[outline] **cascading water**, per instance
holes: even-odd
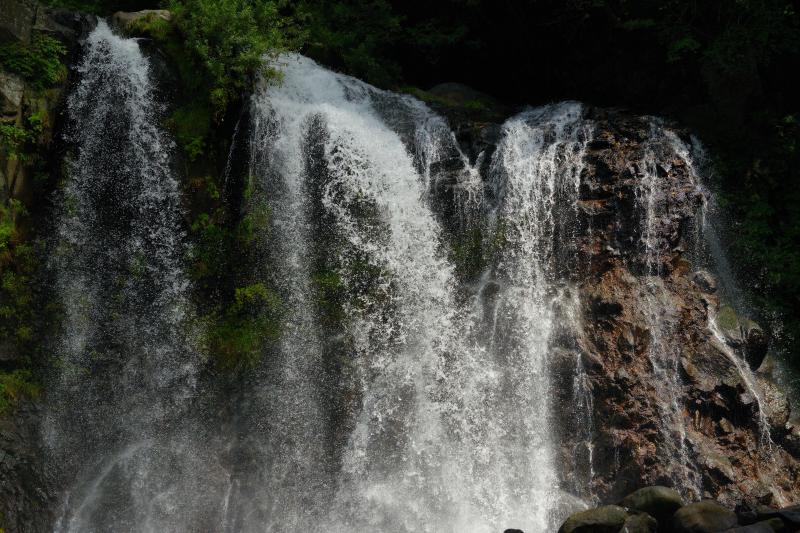
[[[515,526],[529,533],[552,531],[567,512],[595,499],[595,391],[596,376],[587,371],[586,285],[588,228],[582,188],[596,128],[582,104],[567,102],[524,111],[503,124],[495,152],[481,153],[471,166],[446,122],[420,102],[329,71],[298,55],[281,56],[282,83],[261,86],[252,100],[248,127],[236,127],[236,137],[250,132],[250,158],[245,210],[256,221],[254,276],[280,298],[281,334],[231,396],[200,390],[194,316],[182,260],[189,251],[181,227],[180,192],[170,166],[171,145],[158,126],[160,115],[148,64],[135,41],[118,38],[102,22],[89,38],[78,84],[68,103],[74,152],[62,195],[53,262],[57,292],[65,309],[49,415],[44,427],[53,465],[59,465],[69,483],[56,531],[427,531],[492,532]],[[672,481],[687,492],[700,489],[687,448],[678,367],[680,355],[661,265],[666,252],[662,224],[671,200],[661,169],[670,164],[692,165],[688,149],[669,129],[654,121],[631,172],[636,184],[636,241],[643,289],[639,299],[664,440],[656,455],[671,465]],[[479,235],[482,271],[465,284],[453,252],[466,232]],[[223,178],[228,187],[235,151],[232,146]],[[234,420],[220,420],[219,412],[235,413]]]
[[[669,215],[669,198],[659,165],[669,165],[673,157],[688,164],[688,152],[681,141],[657,119],[651,119],[649,137],[644,146],[644,153],[635,170],[639,174],[637,197],[641,214],[641,245],[644,249],[646,289],[643,295],[643,311],[650,334],[648,353],[654,376],[653,385],[660,402],[658,407],[663,416],[661,427],[668,456],[677,467],[678,471],[674,473],[675,483],[684,490],[700,494],[695,467],[691,464],[686,446],[686,432],[680,395],[681,386],[679,373],[680,355],[680,346],[671,340],[675,336],[676,312],[668,296],[663,279],[663,255],[667,252],[663,229],[659,227]]]
[[[278,285],[295,305],[294,317],[311,346],[299,350],[300,340],[289,336],[278,357],[283,373],[296,366],[328,369],[326,379],[351,399],[343,413],[319,396],[319,384],[306,381],[293,387],[288,379],[277,386],[278,396],[293,394],[310,399],[281,411],[280,417],[304,420],[302,427],[277,425],[297,433],[286,440],[312,447],[298,468],[301,472],[333,471],[331,478],[318,484],[331,500],[310,514],[333,530],[376,528],[383,530],[493,531],[498,523],[515,523],[537,532],[551,526],[559,485],[549,443],[547,344],[550,334],[551,304],[551,263],[536,247],[566,234],[552,214],[556,197],[575,194],[579,173],[580,146],[586,139],[585,127],[577,122],[580,106],[568,106],[567,116],[541,129],[524,123],[538,120],[533,115],[508,126],[508,146],[494,165],[507,187],[501,215],[517,232],[497,276],[509,286],[497,311],[504,317],[493,335],[504,340],[486,344],[478,340],[484,332],[470,326],[474,315],[457,309],[453,270],[443,257],[442,231],[425,200],[437,177],[438,162],[458,151],[452,134],[439,119],[416,100],[379,91],[351,78],[330,73],[302,57],[287,56],[282,86],[264,90],[256,101],[255,165],[252,173],[275,214],[271,231],[279,243],[292,244],[291,261],[283,261]],[[339,283],[343,299],[335,339],[327,338],[320,311],[320,284]],[[324,430],[332,424],[349,428],[341,449],[324,454]],[[534,218],[526,219],[525,181],[542,191]],[[290,507],[284,523],[298,524],[299,510]],[[461,178],[474,188],[474,171],[465,169]],[[287,457],[294,453],[277,445],[270,453]],[[342,359],[337,364],[315,360],[321,354]],[[573,168],[565,179],[558,173],[565,168]],[[559,143],[540,137],[555,134]],[[535,263],[529,272],[525,258]],[[515,332],[513,342],[503,338]]]
[[[696,259],[700,264],[705,264],[715,272],[719,281],[719,292],[722,299],[738,314],[746,316],[750,314],[739,286],[736,281],[732,268],[724,251],[715,223],[719,221],[713,195],[708,193],[702,207],[698,213],[697,223],[699,234],[697,241],[698,248],[695,252]],[[708,326],[720,349],[736,368],[748,393],[756,404],[759,436],[759,443],[767,454],[773,445],[767,411],[767,402],[753,372],[744,357],[733,349],[719,324],[719,309],[709,309]],[[676,143],[677,149],[685,159],[690,162],[692,173],[696,181],[700,183],[701,170],[708,168],[707,156],[703,147],[697,139],[693,139],[691,152],[683,143]]]
[[[156,103],[148,63],[134,40],[118,38],[102,20],[87,39],[84,59],[78,68],[79,82],[68,100],[69,138],[75,153],[67,162],[66,179],[61,193],[52,261],[56,294],[63,307],[63,332],[54,348],[57,372],[49,388],[49,409],[43,429],[53,468],[64,473],[69,487],[56,531],[138,531],[191,530],[191,514],[202,514],[202,491],[193,490],[192,502],[185,501],[178,485],[189,482],[192,470],[208,472],[207,458],[180,435],[193,424],[187,411],[195,394],[198,359],[191,330],[192,314],[183,262],[187,249],[181,225],[180,192],[170,167],[171,145],[159,128],[160,109]]]
[[[583,119],[583,107],[576,103],[565,103],[531,110],[511,119],[503,126],[503,137],[491,162],[489,183],[498,204],[489,212],[492,246],[499,247],[498,258],[482,291],[493,291],[489,305],[478,314],[492,317],[489,327],[479,335],[490,340],[486,348],[504,371],[499,405],[494,406],[505,426],[499,429],[513,445],[509,447],[504,468],[518,472],[518,489],[528,501],[545,502],[536,511],[534,530],[545,530],[555,517],[549,515],[557,506],[558,469],[555,463],[557,424],[553,419],[552,398],[556,390],[551,382],[554,354],[568,358],[575,366],[571,373],[577,422],[585,429],[591,428],[590,400],[587,395],[577,342],[579,298],[574,284],[578,277],[577,235],[578,227],[577,202],[585,148],[592,134],[591,123]],[[575,460],[591,470],[591,457],[579,457],[592,449],[589,434],[575,441]],[[520,417],[520,405],[527,406]]]

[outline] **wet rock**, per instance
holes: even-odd
[[[717,283],[715,278],[706,270],[696,271],[692,276],[692,280],[697,287],[703,292],[707,294],[712,294],[716,292],[717,288]]]
[[[724,531],[736,527],[738,519],[735,513],[713,501],[702,501],[684,506],[673,515],[672,522],[672,529],[674,533],[711,533]]]
[[[47,33],[61,40],[69,50],[74,51],[84,42],[85,36],[97,26],[97,18],[93,15],[59,9],[40,7],[37,11],[36,21],[34,25],[34,30]]]
[[[0,115],[3,121],[16,122],[20,114],[24,90],[24,81],[16,75],[4,72],[0,72]]]
[[[742,502],[737,504],[734,510],[738,518],[739,523],[745,525],[750,525],[760,520],[759,516],[763,515],[763,506],[758,506],[749,502]]]
[[[658,521],[647,513],[640,513],[629,516],[626,520],[620,532],[621,533],[655,533],[658,529]]]
[[[25,43],[29,43],[31,39],[31,33],[36,14],[36,3],[28,0],[0,0],[0,41],[17,41]]]
[[[785,395],[780,389],[776,383],[767,377],[756,374],[758,384],[762,391],[762,398],[767,416],[770,426],[780,432],[784,432],[789,421],[791,411],[789,402]]]
[[[711,449],[705,449],[699,461],[704,467],[706,475],[710,475],[713,479],[715,483],[730,483],[734,481],[736,477],[733,467],[729,459],[725,456]]]
[[[712,343],[696,351],[686,351],[684,356],[681,360],[682,367],[693,385],[698,389],[705,392],[710,392],[723,386],[744,390],[741,377],[735,365],[724,352],[722,347]]]
[[[726,530],[727,533],[773,533],[776,531],[780,531],[780,529],[775,529],[775,523],[770,521],[763,521],[760,522],[733,528]]]
[[[627,508],[649,514],[659,520],[663,520],[673,515],[684,503],[680,494],[674,489],[662,486],[652,486],[642,488],[623,498],[619,505]]]
[[[169,23],[172,19],[172,15],[170,11],[161,9],[148,9],[135,12],[127,12],[119,11],[114,13],[112,17],[112,24],[121,30],[126,31],[137,22],[144,21],[162,20]]]
[[[0,529],[11,532],[34,532],[51,530],[56,509],[51,473],[43,465],[44,450],[40,449],[38,435],[40,420],[40,412],[37,405],[23,398],[17,406],[13,416],[0,416]]]
[[[628,515],[624,508],[613,505],[608,505],[576,513],[567,518],[560,528],[558,533],[617,533],[624,525]]]
[[[754,322],[750,321],[745,332],[744,347],[744,356],[751,369],[757,369],[763,361],[767,353],[769,345],[769,340],[765,332]]]
[[[789,531],[800,531],[800,505],[796,505],[784,508],[777,511],[777,518],[780,518]]]

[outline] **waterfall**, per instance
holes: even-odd
[[[378,89],[291,53],[277,58],[281,82],[260,81],[233,135],[250,141],[242,208],[255,230],[244,277],[262,283],[280,299],[280,336],[230,392],[214,387],[200,352],[201,323],[191,303],[192,287],[183,264],[192,253],[182,226],[181,190],[172,165],[173,144],[159,125],[163,117],[148,63],[135,40],[119,38],[102,21],[87,40],[76,86],[68,101],[70,155],[58,206],[51,264],[57,296],[63,310],[43,431],[51,464],[66,485],[56,531],[219,531],[224,532],[349,531],[496,532],[512,526],[533,533],[555,530],[566,515],[608,494],[617,427],[597,414],[609,415],[608,399],[595,391],[596,384],[625,382],[604,374],[622,349],[600,347],[589,324],[598,270],[616,268],[624,290],[634,287],[622,326],[612,316],[603,327],[642,327],[641,357],[645,388],[654,390],[653,458],[668,464],[670,481],[685,492],[702,492],[685,421],[678,324],[666,262],[671,252],[672,201],[690,209],[665,177],[672,165],[690,167],[691,178],[699,182],[689,146],[657,119],[649,122],[616,195],[631,197],[631,213],[592,217],[601,209],[584,187],[594,175],[605,140],[600,118],[580,103],[567,102],[526,109],[498,126],[498,142],[470,162],[445,119],[412,97]],[[635,225],[607,256],[609,265],[593,265],[595,240],[626,225],[620,216],[631,216]],[[460,271],[466,239],[480,257],[474,272]],[[729,348],[728,355],[759,402],[756,382]],[[222,178],[229,188],[240,149],[230,149]],[[724,342],[711,312],[707,333]]]
[[[698,230],[696,260],[701,264],[714,271],[719,281],[719,298],[733,308],[737,315],[749,318],[751,314],[724,249],[718,232],[719,216],[713,195],[709,191],[705,196],[705,200],[698,214]],[[773,445],[767,409],[767,403],[753,371],[744,357],[731,346],[718,322],[719,309],[709,309],[708,328],[720,349],[735,367],[747,392],[752,398],[757,409],[756,418],[759,435],[759,443],[767,457]],[[693,138],[691,149],[678,142],[674,144],[690,165],[692,173],[698,183],[707,183],[711,180],[703,172],[710,173],[706,152],[699,140]]]
[[[689,164],[688,152],[682,142],[657,119],[650,119],[648,138],[644,144],[643,153],[634,170],[639,177],[638,182],[637,198],[641,215],[641,245],[644,249],[644,272],[646,288],[643,300],[643,314],[650,333],[648,355],[652,366],[656,396],[659,400],[658,408],[662,417],[661,430],[668,456],[679,471],[674,473],[674,482],[685,491],[700,494],[696,470],[689,457],[686,430],[683,413],[679,368],[680,362],[680,345],[672,340],[676,335],[678,320],[664,281],[664,257],[669,250],[662,225],[668,222],[670,203],[669,184],[660,171],[660,165],[670,165],[675,159],[684,164]]]
[[[578,229],[577,201],[586,145],[592,134],[591,122],[584,120],[581,104],[568,102],[527,111],[507,121],[503,127],[503,136],[491,162],[489,183],[498,204],[489,213],[492,246],[497,247],[497,258],[483,291],[493,291],[489,305],[480,314],[493,316],[488,330],[481,334],[489,340],[487,347],[502,373],[502,387],[492,412],[500,413],[505,427],[497,428],[512,445],[504,458],[504,468],[517,472],[517,493],[522,492],[527,500],[547,502],[537,509],[532,530],[546,530],[553,519],[550,514],[557,506],[558,471],[555,457],[559,424],[553,418],[553,398],[559,389],[550,381],[556,359],[565,359],[569,369],[577,425],[585,430],[591,427],[588,396],[576,336],[579,331],[580,302],[575,283],[578,279],[577,233]],[[575,461],[591,469],[591,458],[580,455],[591,451],[590,437],[585,433],[575,440]]]
[[[180,191],[169,161],[172,145],[160,128],[161,110],[156,102],[148,63],[135,40],[117,38],[102,20],[86,41],[84,57],[77,69],[79,80],[67,103],[69,123],[68,142],[75,148],[66,165],[66,177],[58,200],[57,225],[51,256],[56,296],[63,309],[62,331],[54,347],[56,373],[48,386],[49,406],[43,429],[53,471],[63,473],[69,487],[63,502],[63,514],[55,529],[64,532],[121,530],[154,531],[192,529],[183,513],[188,505],[202,503],[202,490],[193,489],[193,502],[186,502],[178,486],[182,483],[192,484],[187,476],[212,469],[203,454],[180,436],[192,423],[188,411],[195,395],[199,360],[192,334],[193,313],[189,299],[190,285],[182,267],[187,250],[181,222]]]
[[[457,186],[468,198],[476,195],[476,171],[467,165],[445,123],[413,98],[380,91],[354,79],[332,73],[299,56],[283,56],[283,83],[263,89],[254,101],[253,175],[254,202],[268,202],[273,216],[264,253],[278,260],[278,272],[270,275],[290,303],[291,314],[280,352],[270,364],[278,377],[262,398],[264,411],[275,414],[280,437],[268,437],[268,456],[278,457],[281,473],[264,480],[281,503],[269,520],[270,528],[319,527],[319,519],[330,530],[494,531],[499,523],[513,523],[537,532],[553,525],[560,492],[549,433],[547,348],[556,304],[572,301],[551,286],[568,266],[552,259],[557,239],[568,237],[571,229],[555,214],[557,198],[576,195],[581,149],[588,137],[577,103],[541,112],[556,115],[543,126],[534,112],[506,126],[506,141],[492,165],[498,186],[506,191],[496,214],[509,228],[507,253],[491,275],[503,286],[495,312],[504,318],[492,332],[475,326],[477,312],[459,305],[453,268],[446,259],[444,236],[429,193],[442,178],[443,159],[461,161]],[[298,509],[292,493],[316,487],[312,508]],[[341,290],[332,329],[329,302],[319,303],[329,290]],[[533,190],[541,193],[532,205],[523,198]],[[335,405],[333,392],[346,398],[345,405]],[[341,444],[334,450],[325,449],[331,438]],[[286,403],[286,395],[304,400]],[[483,342],[485,333],[499,341]],[[529,219],[526,208],[538,209]]]

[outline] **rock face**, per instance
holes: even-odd
[[[787,501],[800,492],[800,465],[783,445],[787,433],[785,403],[782,412],[770,411],[766,401],[756,402],[744,368],[739,368],[732,356],[743,358],[750,344],[753,364],[763,357],[763,333],[754,323],[741,332],[741,343],[727,335],[719,339],[709,324],[720,308],[720,296],[707,273],[696,273],[690,252],[701,199],[692,167],[672,152],[673,140],[653,141],[652,124],[646,119],[633,119],[607,112],[589,111],[597,126],[594,140],[589,144],[579,203],[584,213],[586,229],[579,240],[587,271],[580,284],[585,332],[578,341],[593,393],[595,432],[595,494],[602,500],[614,500],[640,485],[660,483],[690,487],[693,497],[711,496],[731,505],[747,496],[776,504]],[[658,178],[658,194],[652,196],[651,203],[643,207],[641,183],[647,173]],[[670,386],[659,387],[653,368],[659,364]],[[662,457],[672,457],[672,464],[683,462],[684,472],[671,470]],[[760,410],[764,410],[766,427],[759,427]],[[767,430],[773,442],[767,442]]]
[[[56,144],[54,140],[61,105],[70,81],[65,79],[51,87],[36,89],[21,77],[13,73],[0,71],[0,124],[14,127],[20,131],[32,132],[28,139],[13,151],[0,145],[0,205],[11,199],[19,201],[29,213],[34,213],[47,197],[34,187],[34,176],[45,176],[54,169],[48,165]],[[34,401],[22,397],[12,414],[0,414],[0,531],[13,532],[48,531],[52,526],[57,505],[50,473],[43,467],[40,428],[40,410]],[[39,33],[61,40],[67,50],[66,62],[76,59],[82,37],[95,25],[94,17],[45,7],[28,0],[0,0],[0,44],[13,44],[24,47]],[[0,338],[0,363],[3,371],[12,371],[24,364],[24,357],[15,342]],[[37,128],[30,128],[31,117],[36,117]],[[32,233],[29,228],[23,228],[27,234]]]
[[[797,516],[798,506],[776,509],[754,504],[740,504],[735,512],[713,500],[705,500],[684,505],[674,492],[664,487],[652,486],[643,488],[623,498],[620,506],[603,506],[576,513],[568,517],[561,527],[560,533],[572,531],[595,532],[606,531],[629,533],[667,531],[673,533],[712,533],[721,532],[753,533],[792,532],[800,530],[800,523]],[[635,505],[654,509],[658,514],[658,519],[632,506]]]
[[[622,528],[628,518],[628,513],[622,507],[611,505],[579,512],[569,517],[559,530],[559,533],[616,533]]]
[[[562,473],[562,488],[602,502],[615,502],[640,486],[657,484],[679,488],[688,499],[715,498],[731,506],[746,497],[777,506],[800,494],[799,431],[789,424],[789,405],[767,373],[751,372],[763,362],[769,338],[757,324],[732,312],[698,251],[704,198],[687,134],[648,117],[636,117],[620,111],[584,108],[584,119],[592,123],[593,133],[586,146],[576,208],[578,212],[574,241],[577,267],[570,273],[579,293],[581,328],[563,348],[554,349],[552,371],[556,389],[556,419],[575,421],[574,362],[577,358],[585,371],[592,412],[591,421],[565,428],[558,438],[563,444],[557,463],[567,465]],[[469,161],[478,165],[487,165],[502,133],[487,111],[471,115],[434,102],[433,106],[448,118]],[[582,462],[575,460],[575,443],[586,437],[590,433],[591,449]],[[448,205],[456,193],[444,179],[436,201]]]
[[[43,467],[42,460],[42,451],[38,445],[39,418],[40,414],[36,405],[26,401],[17,407],[13,417],[0,417],[0,523],[6,532],[20,532],[46,531],[52,526],[57,503],[54,493],[52,480]]]
[[[0,72],[0,123],[25,130],[28,126],[28,119],[35,115],[40,126],[26,151],[25,158],[0,148],[0,202],[12,197],[20,200],[29,207],[35,202],[33,177],[50,149],[57,120],[57,115],[68,85],[67,79],[46,90],[36,90],[20,77],[12,73]],[[24,46],[30,44],[32,37],[38,33],[59,39],[67,48],[67,61],[73,60],[78,52],[81,40],[96,23],[93,16],[44,7],[35,2],[27,0],[0,0],[0,44],[14,43]]]
[[[672,518],[672,530],[678,533],[710,533],[728,530],[736,526],[738,521],[735,513],[727,509],[712,501],[702,501],[685,506],[675,512]]]
[[[160,10],[148,9],[136,12],[124,12],[120,11],[113,14],[112,19],[114,26],[125,31],[129,30],[131,26],[135,25],[138,22],[148,22],[156,20],[160,20],[169,23],[172,19],[172,14],[167,10]]]

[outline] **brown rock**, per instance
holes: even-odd
[[[728,530],[737,525],[738,520],[736,514],[713,501],[703,501],[691,504],[680,509],[673,515],[672,526],[673,533],[713,533]]]

